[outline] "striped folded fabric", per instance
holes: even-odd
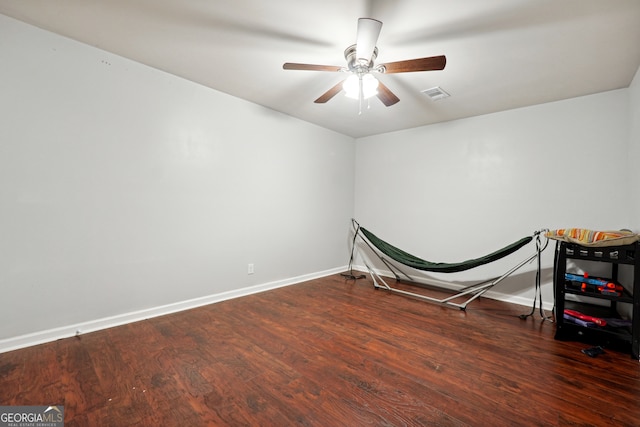
[[[568,229],[559,229],[549,231],[545,234],[547,238],[575,243],[585,246],[607,246],[628,245],[640,240],[640,235],[627,230],[613,231],[600,231],[578,228],[570,228]]]

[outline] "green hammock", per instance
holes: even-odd
[[[445,273],[458,272],[466,270],[498,260],[516,251],[527,244],[532,240],[532,236],[525,237],[505,247],[494,252],[479,258],[471,259],[457,263],[450,263],[432,262],[421,259],[406,252],[384,241],[363,227],[358,228],[372,244],[385,255],[402,264],[422,271],[439,272]]]

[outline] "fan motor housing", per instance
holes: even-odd
[[[374,61],[377,57],[378,52],[378,48],[375,47],[372,55],[371,60],[365,67],[361,64],[357,62],[356,53],[356,44],[354,44],[345,49],[344,56],[347,62],[348,69],[357,73],[358,69],[366,68],[366,72],[373,67]]]

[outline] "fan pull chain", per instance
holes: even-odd
[[[359,85],[359,108],[358,115],[361,115],[362,113],[362,106],[364,98],[363,91],[363,84],[362,75],[360,74],[358,75]]]

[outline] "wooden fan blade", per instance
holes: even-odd
[[[344,79],[337,84],[322,95],[317,99],[313,102],[318,103],[325,103],[331,99],[341,91],[343,87]]]
[[[299,70],[320,71],[340,72],[343,68],[338,66],[322,65],[306,64],[296,63],[283,63],[283,69],[288,70]]]
[[[378,90],[377,97],[382,101],[384,105],[388,107],[395,104],[395,103],[399,102],[399,98],[394,94],[380,81],[378,84]]]
[[[445,68],[446,62],[446,57],[443,55],[423,58],[380,64],[385,67],[385,73],[398,73],[409,72],[426,71],[441,70]]]

